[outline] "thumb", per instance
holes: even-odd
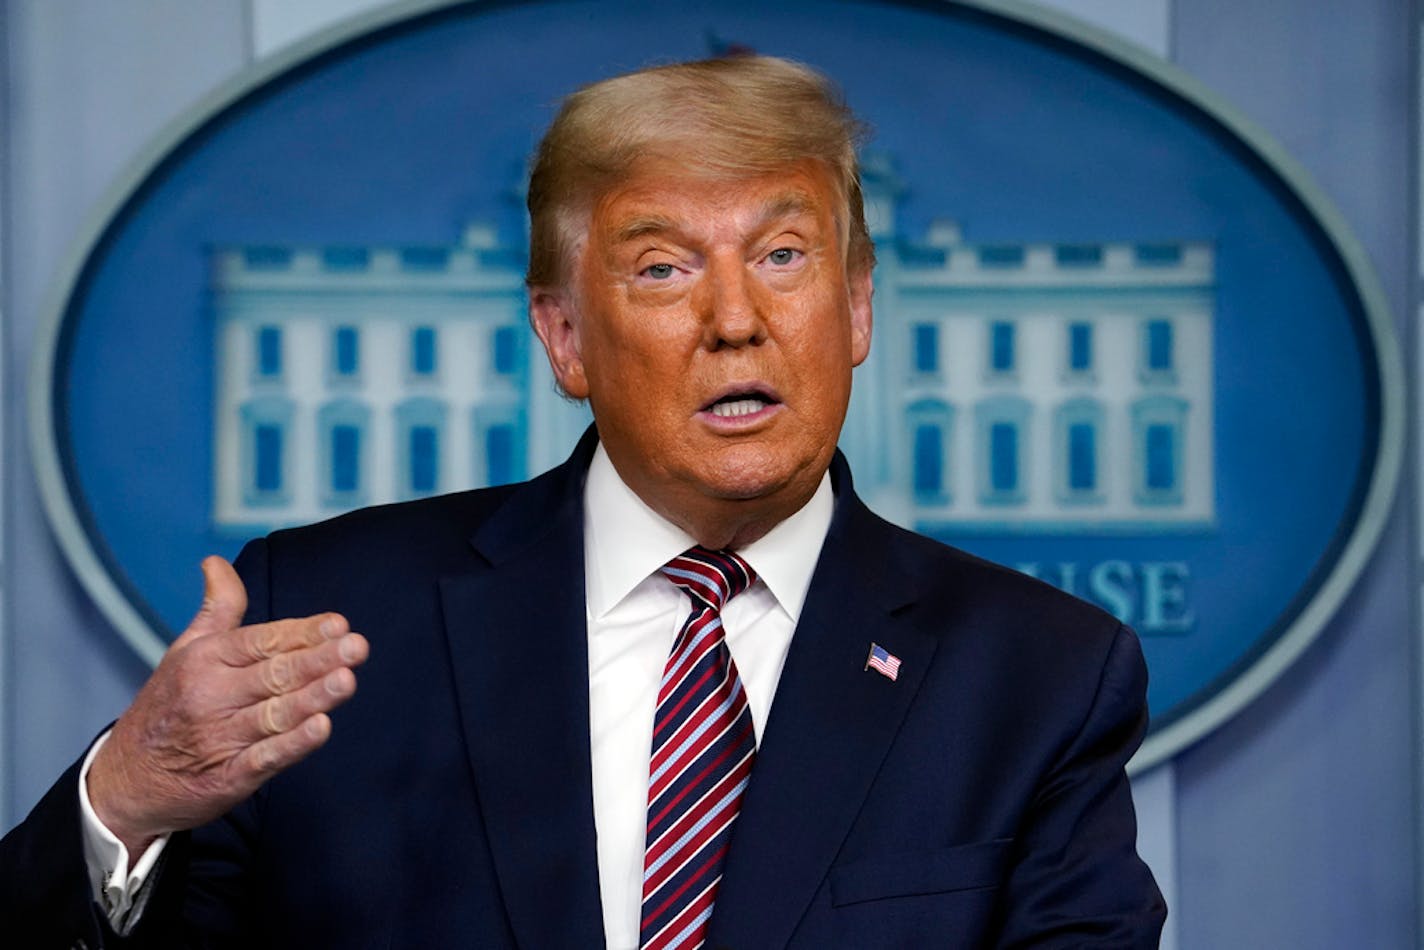
[[[247,597],[245,587],[233,567],[223,557],[209,556],[203,560],[201,567],[204,577],[204,593],[202,605],[179,640],[191,640],[214,633],[235,628],[240,625],[247,608]]]

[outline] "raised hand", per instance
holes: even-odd
[[[133,861],[161,834],[195,827],[214,819],[251,795],[264,781],[304,758],[328,739],[332,724],[326,713],[349,698],[357,688],[353,668],[366,661],[369,643],[335,612],[242,627],[247,592],[233,568],[220,557],[209,557],[202,564],[205,586],[203,605],[182,635],[176,639],[94,759],[87,780],[89,798],[100,820],[125,844]]]

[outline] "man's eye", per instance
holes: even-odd
[[[669,278],[673,275],[674,269],[672,265],[667,263],[660,263],[651,265],[644,270],[645,275],[655,280],[665,280]]]
[[[779,248],[774,250],[768,255],[768,259],[773,265],[780,266],[785,266],[794,262],[797,258],[799,252],[791,248]]]

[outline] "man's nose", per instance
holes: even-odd
[[[739,347],[760,344],[765,338],[764,317],[754,281],[742,261],[712,261],[707,268],[700,309],[706,329],[708,348]]]

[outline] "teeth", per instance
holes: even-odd
[[[726,418],[738,417],[753,414],[768,405],[763,400],[755,398],[747,398],[733,401],[714,404],[710,411],[716,416]]]

